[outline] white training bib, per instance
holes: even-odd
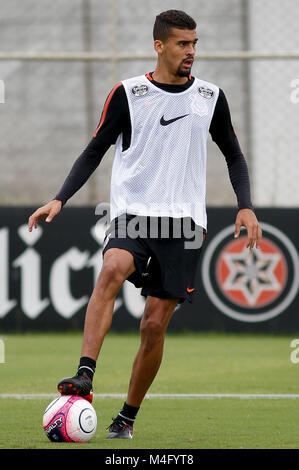
[[[122,81],[128,100],[132,130],[130,147],[126,150],[122,151],[122,135],[117,139],[111,181],[111,220],[123,213],[128,213],[146,216],[191,217],[195,223],[205,228],[207,223],[205,198],[206,194],[206,178],[207,136],[220,89],[213,84],[195,78],[193,83],[187,90],[177,93],[167,92],[157,87],[143,75]]]

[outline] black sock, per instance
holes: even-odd
[[[96,361],[91,358],[87,357],[82,357],[81,356],[80,361],[78,368],[77,375],[87,375],[92,381],[95,372],[96,366]]]
[[[120,411],[117,418],[119,418],[129,424],[133,425],[139,409],[139,407],[135,407],[128,405],[125,401],[123,407]]]

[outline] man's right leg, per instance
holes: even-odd
[[[86,313],[80,363],[76,376],[63,379],[59,382],[58,387],[59,392],[64,395],[74,394],[84,396],[90,401],[92,400],[92,380],[96,362],[102,346],[105,336],[109,330],[111,325],[113,314],[115,299],[123,283],[135,270],[134,259],[132,254],[128,251],[116,248],[111,248],[106,251],[103,258],[103,265],[92,294],[89,301]]]
[[[112,320],[115,299],[123,283],[135,270],[134,259],[132,254],[128,251],[116,248],[111,248],[106,251],[103,260],[103,265],[91,297],[87,309],[85,320],[84,332],[82,348],[82,356],[86,356],[91,358],[97,360],[104,338],[110,328]]]

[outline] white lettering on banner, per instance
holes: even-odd
[[[41,260],[39,254],[32,248],[27,248],[24,253],[17,258],[13,263],[13,267],[19,267],[21,271],[21,307],[25,315],[32,319],[36,318],[49,304],[49,300],[47,298],[42,300],[40,295],[41,285]]]
[[[4,317],[6,314],[16,306],[17,302],[16,300],[9,300],[9,261],[8,257],[9,251],[9,232],[7,228],[2,228],[0,231],[0,281],[0,318]]]
[[[96,225],[91,228],[90,232],[92,236],[95,240],[100,246],[100,248],[89,260],[87,264],[87,267],[92,267],[94,270],[94,285],[95,285],[99,274],[101,270],[103,261],[102,258],[102,247],[105,235],[105,227],[101,224],[97,223]]]
[[[89,300],[88,294],[78,298],[73,297],[71,286],[71,270],[79,271],[85,268],[93,268],[94,286],[103,264],[102,249],[106,228],[102,223],[97,222],[90,230],[91,235],[99,245],[99,249],[91,256],[89,251],[82,252],[76,247],[72,247],[57,258],[49,269],[49,278],[45,287],[49,298],[41,299],[42,273],[42,255],[32,246],[39,240],[43,233],[43,228],[39,226],[37,230],[29,232],[27,225],[21,225],[17,231],[18,235],[27,247],[12,263],[13,268],[20,268],[20,309],[29,319],[35,319],[51,304],[57,313],[66,319],[72,318]],[[9,230],[7,227],[0,229],[0,318],[10,312],[19,302],[15,299],[9,299],[9,274],[10,270],[9,253]],[[140,289],[136,289],[132,284],[126,281],[123,285],[121,291],[122,295],[116,298],[114,306],[114,313],[124,304],[129,313],[136,318],[142,317],[145,301],[140,294]]]
[[[25,315],[32,319],[36,318],[49,304],[49,300],[47,298],[42,301],[40,292],[41,288],[41,259],[39,254],[32,248],[27,248],[13,263],[13,267],[19,267],[21,272],[21,307]],[[18,230],[18,234],[25,244],[33,246],[42,234],[42,229],[30,236],[26,225],[21,225]]]
[[[145,300],[140,294],[141,289],[136,290],[136,288],[131,282],[127,281],[125,281],[123,285],[123,294],[124,300],[126,307],[130,313],[130,314],[136,318],[140,318],[143,314],[144,307],[145,305]]]
[[[50,294],[53,306],[58,313],[65,318],[71,318],[82,306],[88,302],[88,296],[83,296],[79,299],[76,299],[72,296],[70,287],[70,268],[77,271],[83,269],[86,265],[89,256],[89,252],[80,252],[77,248],[73,247],[57,259],[53,264],[50,275],[49,286]]]

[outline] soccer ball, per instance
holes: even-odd
[[[81,397],[72,395],[63,395],[53,400],[46,409],[43,416],[43,428],[48,438],[54,442],[88,442],[95,434],[97,426],[97,415],[92,405],[85,399]]]

